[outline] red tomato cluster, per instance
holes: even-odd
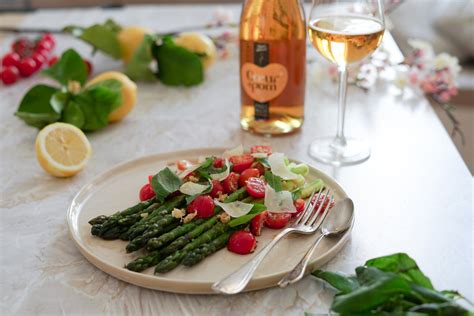
[[[52,34],[46,33],[39,38],[34,40],[22,37],[16,40],[11,46],[11,51],[5,54],[1,59],[0,80],[6,85],[11,85],[18,81],[20,77],[29,77],[40,70],[44,66],[51,66],[58,60],[58,56],[51,56],[53,50],[56,45],[55,37]],[[83,61],[86,63],[89,75],[92,70],[92,66],[90,62],[86,60]]]

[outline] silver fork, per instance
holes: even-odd
[[[228,276],[212,285],[212,289],[216,292],[227,294],[235,294],[240,292],[245,288],[260,264],[266,256],[271,250],[282,238],[291,233],[308,234],[315,233],[321,224],[327,214],[327,210],[332,203],[333,197],[330,190],[321,190],[318,192],[314,192],[308,202],[304,210],[299,216],[296,221],[282,231],[251,260],[239,269]],[[315,212],[314,210],[317,202],[323,195],[323,199]]]

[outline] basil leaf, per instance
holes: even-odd
[[[69,81],[76,81],[83,85],[87,79],[88,74],[86,65],[84,61],[80,55],[73,49],[69,49],[62,54],[60,59],[52,66],[43,71],[42,73],[54,79],[66,87]]]
[[[155,38],[152,35],[146,34],[142,42],[138,48],[137,48],[132,57],[125,67],[125,74],[133,80],[135,81],[139,80],[146,81],[156,81],[156,76],[150,68],[150,64],[152,61],[153,57],[151,54],[151,47]]]
[[[165,84],[175,86],[181,85],[188,86],[196,85],[200,83],[204,80],[204,72],[202,63],[200,59],[197,55],[182,47],[176,45],[171,38],[167,36],[162,38],[161,43],[152,45],[152,53],[158,64],[158,78]]]
[[[54,94],[53,95],[50,100],[50,103],[53,108],[57,113],[61,113],[65,106],[68,102],[71,97],[71,93],[67,92],[59,91]]]
[[[86,88],[85,91],[92,92],[97,100],[105,104],[111,104],[111,109],[112,111],[116,109],[121,106],[123,102],[122,98],[121,89],[122,85],[121,82],[115,79],[108,79],[96,83]]]
[[[254,205],[249,213],[240,217],[233,219],[228,223],[229,227],[235,227],[249,222],[256,216],[261,213],[265,211],[266,209],[265,205],[261,204],[254,204]]]
[[[72,25],[64,28],[63,31],[67,32],[71,34],[76,37],[81,39],[93,46],[94,50],[99,50],[108,55],[118,60],[121,56],[121,51],[120,44],[118,40],[118,33],[121,29],[121,26],[113,21],[114,20],[109,19],[103,24],[96,24],[86,28],[81,27]]]
[[[359,287],[359,284],[355,276],[347,276],[341,273],[318,270],[316,270],[312,272],[313,277],[314,276],[325,281],[338,290],[342,293],[348,293],[353,291]]]
[[[267,158],[257,158],[255,159],[258,163],[259,162],[266,168],[270,168],[270,165]]]
[[[68,102],[64,109],[62,116],[62,120],[63,122],[71,124],[81,129],[82,129],[85,123],[85,116],[80,107],[76,102],[72,101]]]
[[[277,192],[283,191],[282,190],[282,178],[273,174],[271,171],[266,171],[264,175],[266,182]]]
[[[15,115],[22,119],[27,124],[34,127],[41,128],[49,124],[57,121],[60,117],[60,112],[56,111],[50,102],[52,97],[59,89],[41,84],[35,86],[26,93],[22,99]]]
[[[170,194],[178,190],[182,182],[181,181],[178,176],[167,167],[166,168],[157,173],[152,179],[151,184],[152,188],[156,195],[157,199],[162,203],[166,197]]]
[[[369,260],[365,263],[366,266],[373,267],[377,268],[383,271],[399,273],[408,280],[414,283],[429,289],[433,289],[433,286],[429,278],[424,275],[418,267],[415,261],[405,253],[397,253],[392,255],[384,256],[380,257]]]

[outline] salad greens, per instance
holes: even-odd
[[[152,178],[151,185],[156,195],[156,197],[161,203],[172,193],[178,190],[182,183],[178,176],[172,171],[167,167],[158,173]]]
[[[414,260],[405,253],[398,253],[376,258],[367,261],[364,265],[355,269],[356,274],[349,276],[340,273],[317,270],[311,273],[316,277],[327,282],[338,291],[331,306],[331,310],[342,315],[366,315],[370,314],[391,315],[473,315],[468,310],[457,303],[454,298],[462,297],[457,292],[447,291],[449,292],[435,290],[430,280],[419,268]]]

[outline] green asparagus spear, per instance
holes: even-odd
[[[243,187],[242,187],[237,190],[229,195],[224,201],[224,203],[226,203],[233,202],[237,200],[242,200],[248,196],[248,194],[245,186]]]
[[[103,224],[107,219],[108,221],[109,216],[104,215],[100,215],[92,219],[88,222],[90,225],[94,225]]]
[[[155,273],[164,273],[169,271],[173,269],[181,263],[181,262],[188,253],[203,244],[208,243],[214,239],[218,236],[226,232],[229,228],[227,225],[221,222],[217,222],[212,228],[208,230],[198,237],[189,243],[182,249],[177,251],[171,255],[159,262],[155,268]]]
[[[129,243],[126,247],[126,251],[129,253],[140,249],[145,246],[149,239],[153,237],[161,235],[168,225],[175,223],[179,223],[179,219],[171,215],[167,215],[155,223],[149,226],[145,232],[141,235],[135,238],[131,241]]]
[[[192,240],[211,228],[217,221],[217,217],[213,216],[202,223],[184,235],[180,237],[166,247],[159,250],[155,250],[144,256],[142,256],[132,261],[126,265],[126,268],[132,271],[140,272],[148,268],[157,264],[161,260],[172,253],[182,248]]]
[[[153,219],[152,220],[147,218],[138,222],[131,226],[127,232],[125,232],[121,238],[126,239],[132,240],[137,237],[141,235],[151,224],[160,220],[163,215],[170,213],[175,208],[179,207],[183,203],[185,199],[184,194],[173,198],[166,202],[152,213],[151,215]]]
[[[208,243],[204,244],[189,252],[185,255],[182,261],[183,265],[188,266],[192,266],[198,263],[208,256],[212,254],[225,247],[229,238],[231,234],[231,231],[228,231]]]
[[[159,237],[154,237],[148,240],[147,244],[146,249],[150,251],[158,249],[165,245],[169,244],[174,240],[183,235],[189,232],[206,221],[205,219],[197,219],[187,223],[179,226],[169,232],[164,234]]]
[[[127,227],[123,226],[119,226],[117,225],[108,230],[101,235],[101,238],[107,240],[113,240],[118,239],[121,234],[127,230]]]
[[[116,225],[119,219],[126,216],[140,212],[140,211],[145,209],[151,205],[155,202],[155,198],[151,198],[151,199],[141,202],[121,212],[118,212],[109,217],[104,223],[100,224],[101,225],[99,229],[96,229],[92,230],[91,228],[91,233],[97,232],[99,237],[100,236],[108,230]]]

